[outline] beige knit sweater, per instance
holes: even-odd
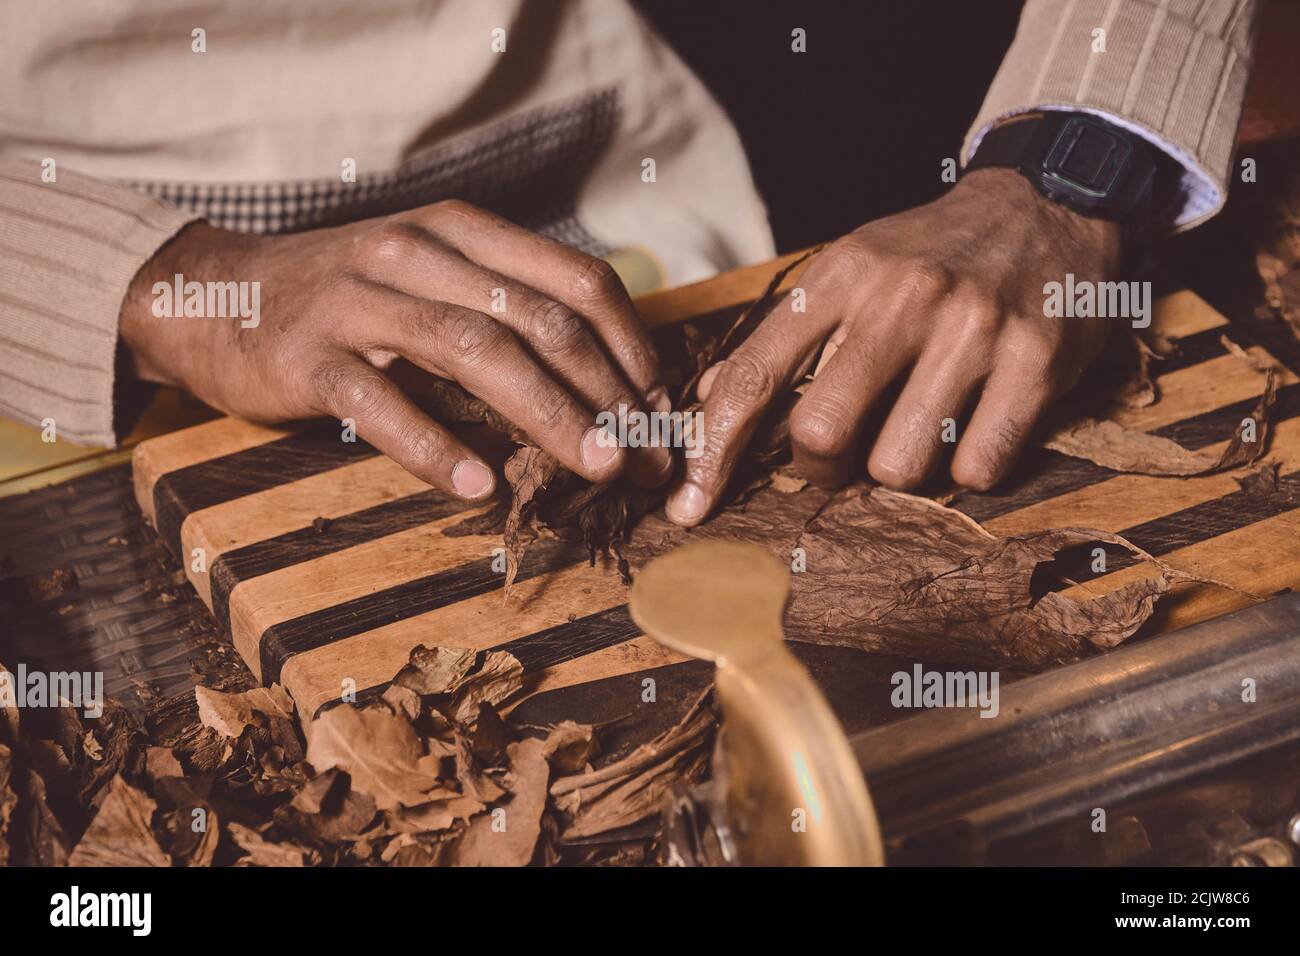
[[[113,380],[119,306],[134,274],[182,225],[201,217],[230,228],[270,232],[306,228],[458,195],[596,252],[638,244],[660,259],[669,282],[678,283],[773,255],[772,240],[736,134],[700,83],[622,0],[527,4],[520,0],[331,0],[200,2],[189,0],[65,0],[25,6],[0,35],[0,414],[33,423],[54,419],[60,437],[84,444],[114,444]],[[992,124],[1015,113],[1042,108],[1092,109],[1119,120],[1177,156],[1187,170],[1184,227],[1206,219],[1223,204],[1249,63],[1255,0],[1028,0],[1018,33],[966,141],[965,156]],[[658,164],[653,189],[641,177],[647,156]],[[339,169],[352,161],[357,182],[343,185]]]

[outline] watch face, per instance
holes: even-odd
[[[1126,137],[1112,129],[1078,116],[1069,119],[1064,123],[1043,162],[1042,171],[1045,184],[1086,200],[1103,200],[1113,195],[1133,154],[1133,145]]]

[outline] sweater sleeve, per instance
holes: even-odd
[[[131,189],[58,168],[54,170],[54,182],[42,181],[43,166],[35,161],[0,159],[0,414],[35,425],[52,418],[59,438],[79,444],[111,446],[116,443],[113,396],[120,307],[129,285],[141,266],[183,226],[199,218]]]
[[[987,131],[998,122],[1024,112],[1065,108],[1106,116],[1163,149],[1183,166],[1183,204],[1173,224],[1183,230],[1214,216],[1225,201],[1251,60],[1256,0],[1027,0],[1016,34],[963,146],[963,160],[967,160]]]

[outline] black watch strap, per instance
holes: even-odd
[[[1015,168],[1048,198],[1082,214],[1137,225],[1149,225],[1178,183],[1178,164],[1142,138],[1091,114],[1050,111],[998,125],[987,133],[967,165],[967,170],[989,167]]]

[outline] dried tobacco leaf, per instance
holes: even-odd
[[[1178,580],[1197,580],[1162,563],[1115,534],[1078,529],[1060,529],[999,539],[959,512],[921,498],[874,488],[836,497],[808,526],[795,545],[805,550],[808,571],[795,576],[795,591],[787,615],[787,634],[805,640],[921,656],[938,654],[944,660],[1039,667],[1081,656],[1088,644],[1110,648],[1132,635],[1150,615],[1157,600]],[[1117,545],[1154,564],[1160,573],[1088,601],[1075,601],[1054,590],[1038,594],[1034,577],[1041,567],[1066,550],[1100,542]]]
[[[1171,568],[1115,535],[1100,531],[1065,529],[998,539],[962,513],[931,500],[858,484],[834,493],[811,488],[790,496],[764,488],[745,509],[729,509],[689,536],[738,538],[763,546],[787,562],[794,548],[804,549],[806,570],[792,576],[792,595],[785,619],[786,636],[792,640],[854,647],[967,665],[1037,668],[1082,657],[1093,647],[1110,647],[1136,632],[1174,581],[1202,581]],[[1061,552],[1095,542],[1114,544],[1153,564],[1158,574],[1089,601],[1074,601],[1042,587],[1039,573]],[[654,516],[639,526],[627,548],[636,565],[689,538],[685,532]]]
[[[58,819],[49,807],[45,780],[34,770],[27,768],[10,782],[19,800],[9,827],[10,865],[51,867],[67,865],[70,843]]]
[[[597,750],[597,744],[593,726],[567,720],[553,726],[545,740],[544,752],[554,771],[560,774],[569,775],[583,771],[590,763]]]
[[[233,841],[246,854],[234,862],[234,866],[281,867],[302,867],[309,864],[314,864],[318,859],[314,851],[290,842],[273,843],[264,839],[257,831],[237,823],[229,823],[226,828]]]
[[[658,811],[666,795],[677,785],[699,781],[707,770],[713,731],[717,723],[710,707],[712,688],[698,698],[675,725],[623,758],[596,769],[559,778],[552,783],[550,790],[556,807],[566,820],[561,839],[574,839],[606,832],[639,822]]]
[[[546,806],[550,768],[544,752],[544,741],[533,738],[511,744],[508,749],[510,770],[505,783],[510,796],[493,810],[475,816],[451,847],[445,862],[458,866],[525,866],[532,860],[541,830],[541,818]]]
[[[373,797],[379,810],[399,806],[414,806],[427,801],[427,795],[438,783],[439,760],[426,753],[423,743],[410,723],[403,717],[379,708],[359,709],[345,704],[326,710],[309,727],[307,760],[319,774],[336,767],[350,774],[352,787]]]
[[[1276,373],[1270,368],[1267,372],[1264,394],[1249,417],[1255,422],[1253,440],[1245,440],[1246,428],[1239,425],[1226,449],[1217,455],[1189,450],[1166,438],[1127,427],[1113,421],[1086,417],[1054,429],[1042,443],[1044,447],[1073,457],[1086,459],[1113,471],[1160,476],[1191,476],[1209,474],[1252,463],[1265,453],[1270,429],[1270,412],[1276,397]]]
[[[145,759],[146,773],[150,779],[155,782],[168,777],[181,778],[185,776],[183,768],[173,753],[171,749],[163,747],[148,747],[145,752]]]
[[[425,698],[455,723],[472,726],[477,719],[481,705],[495,706],[508,699],[523,687],[523,665],[510,653],[503,651],[487,651],[450,647],[428,647],[421,645],[412,650],[408,662],[394,678],[394,683]]]
[[[377,807],[374,797],[353,788],[349,774],[331,768],[307,783],[295,796],[288,806],[277,809],[276,820],[295,833],[317,843],[330,843],[355,839],[375,818]]]
[[[68,860],[68,865],[74,867],[119,866],[171,866],[171,861],[159,845],[152,829],[152,818],[157,808],[153,799],[125,782],[120,775],[108,786],[106,799]]]
[[[198,704],[200,723],[227,737],[238,738],[256,719],[255,714],[260,713],[268,717],[291,718],[294,706],[291,698],[277,683],[268,688],[259,687],[243,692],[227,693],[200,686],[195,686],[195,697]]]
[[[507,792],[485,770],[474,755],[472,741],[469,737],[457,732],[455,753],[456,775],[464,795],[483,804],[491,803]]]
[[[531,527],[531,520],[537,508],[537,498],[548,486],[560,470],[560,463],[547,453],[534,446],[523,446],[508,459],[504,467],[504,475],[511,492],[511,503],[504,530],[507,564],[504,592],[508,598],[518,572],[520,562],[527,547],[537,536],[535,529]]]

